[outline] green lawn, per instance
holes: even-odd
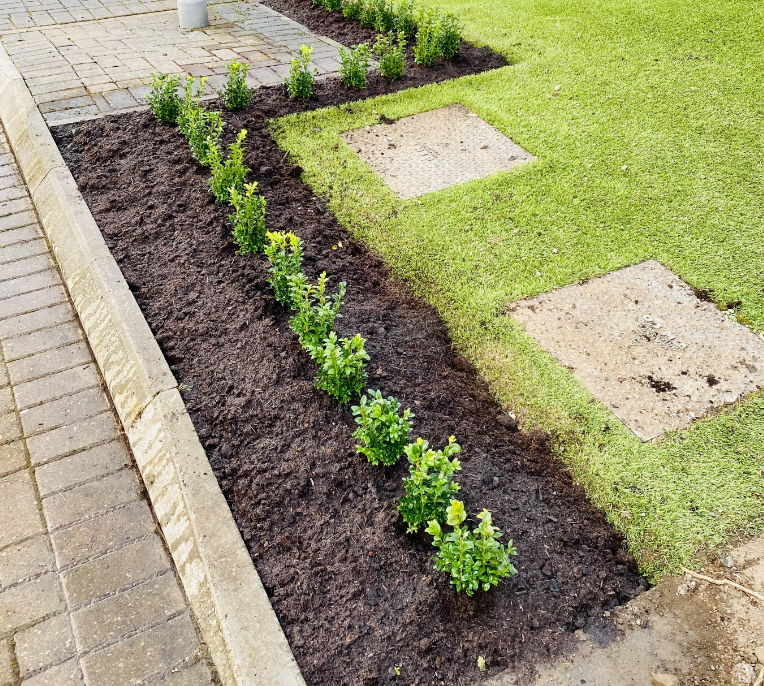
[[[710,289],[718,304],[741,300],[736,316],[758,334],[764,327],[764,5],[759,1],[708,0],[556,2],[533,0],[443,0],[435,4],[462,17],[468,41],[489,46],[508,57],[513,65],[485,74],[342,107],[289,117],[272,124],[275,137],[305,169],[304,179],[325,198],[344,225],[384,256],[395,272],[439,310],[460,349],[479,367],[503,406],[550,433],[555,449],[616,527],[624,531],[645,572],[654,579],[684,563],[700,561],[707,552],[760,532],[764,507],[764,395],[758,395],[725,414],[651,444],[642,444],[578,383],[569,372],[543,352],[505,312],[507,303],[655,257],[698,289]],[[395,119],[460,101],[538,157],[534,164],[410,201],[400,201],[338,137],[338,132],[378,122],[377,111]]]

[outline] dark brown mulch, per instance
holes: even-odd
[[[472,515],[485,506],[516,546],[519,576],[471,599],[455,595],[443,574],[433,571],[428,536],[406,534],[395,507],[407,466],[372,467],[354,452],[352,413],[314,388],[314,367],[287,326],[289,314],[271,298],[265,258],[236,256],[225,209],[206,190],[207,171],[196,166],[180,133],[143,112],[60,127],[56,140],[177,379],[197,431],[308,684],[312,685],[463,684],[478,682],[477,656],[486,657],[489,675],[511,666],[528,675],[539,661],[562,650],[577,626],[604,640],[613,633],[602,613],[646,587],[619,537],[550,455],[542,435],[516,432],[468,361],[454,354],[446,329],[432,308],[390,278],[381,260],[349,235],[306,186],[267,133],[266,118],[359,97],[332,81],[321,85],[313,102],[293,103],[281,87],[259,90],[247,112],[226,115],[228,136],[247,127],[247,161],[268,202],[270,230],[294,230],[305,240],[305,271],[314,278],[324,269],[335,283],[346,280],[349,290],[337,325],[340,335],[363,334],[371,357],[369,386],[394,395],[416,412],[415,432],[440,448],[453,433],[462,446],[461,496]]]

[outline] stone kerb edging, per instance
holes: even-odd
[[[101,234],[21,76],[0,45],[0,117],[92,349],[113,400],[204,639],[225,686],[306,686],[186,411],[176,381]]]

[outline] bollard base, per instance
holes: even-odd
[[[209,23],[207,0],[178,0],[178,15],[180,28],[185,29],[191,29],[207,27]]]

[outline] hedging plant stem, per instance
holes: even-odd
[[[374,50],[377,54],[379,58],[380,68],[380,73],[383,77],[392,81],[402,76],[405,68],[404,50],[405,44],[404,33],[398,32],[398,45],[396,46],[392,34],[386,36],[380,34],[377,38]]]
[[[219,146],[215,146],[210,152],[209,158],[212,175],[208,182],[211,190],[218,202],[229,202],[232,188],[241,191],[245,178],[249,170],[244,164],[243,142],[247,132],[243,128],[237,136],[236,140],[229,148],[229,157],[223,162]]]
[[[309,347],[310,356],[318,363],[318,370],[316,384],[317,388],[324,390],[343,404],[348,404],[352,398],[359,396],[365,385],[367,376],[365,366],[369,358],[364,349],[365,340],[358,334],[351,339],[343,338],[338,341],[336,333],[332,331],[324,341],[323,346],[317,345]]]
[[[326,272],[322,272],[317,285],[311,284],[302,272],[289,276],[291,289],[292,307],[298,311],[289,321],[290,326],[297,335],[300,343],[305,349],[309,350],[314,346],[320,346],[332,330],[335,319],[341,317],[339,309],[346,290],[345,281],[339,284],[338,293],[328,299],[325,293],[327,280]]]
[[[493,525],[491,513],[484,509],[478,514],[479,525],[472,531],[462,525],[466,518],[466,513],[462,502],[454,499],[450,501],[447,511],[447,523],[454,531],[444,536],[440,523],[434,519],[430,521],[426,531],[434,537],[433,544],[438,550],[434,558],[436,570],[447,572],[457,592],[464,592],[471,597],[478,588],[487,591],[498,584],[501,579],[518,573],[510,561],[510,555],[518,554],[511,539],[505,547],[498,542],[503,533]]]
[[[257,183],[244,185],[244,194],[240,193],[236,188],[232,188],[230,194],[230,201],[235,211],[229,216],[233,227],[233,236],[238,248],[238,254],[245,255],[259,252],[264,246],[267,234],[266,223],[266,202],[264,197],[257,192]]]
[[[291,309],[294,305],[292,291],[291,277],[298,274],[302,273],[302,260],[303,252],[301,239],[292,232],[268,232],[265,237],[271,242],[265,249],[265,253],[271,263],[269,270],[271,275],[270,282],[274,292],[274,296],[279,303]]]
[[[421,438],[405,447],[405,452],[410,464],[410,476],[404,479],[405,494],[399,501],[398,508],[408,526],[408,533],[417,532],[420,526],[432,520],[445,521],[446,509],[452,496],[460,490],[460,485],[453,480],[454,473],[462,468],[459,459],[450,457],[461,452],[461,447],[455,442],[455,438],[451,435],[447,446],[442,450],[436,451],[429,449],[429,443]]]
[[[368,74],[369,62],[371,51],[366,43],[361,43],[349,52],[343,47],[339,47],[339,53],[341,60],[341,64],[339,70],[342,82],[345,86],[362,89],[366,87]]]
[[[170,123],[176,123],[182,107],[182,102],[177,92],[180,80],[180,75],[152,74],[152,88],[146,98],[153,113],[160,121],[164,121]]]
[[[303,45],[300,48],[298,58],[293,58],[291,62],[290,75],[285,80],[290,98],[306,99],[310,98],[312,94],[315,77],[317,71],[314,67],[311,72],[310,57],[314,48]]]
[[[358,427],[353,436],[361,443],[356,446],[357,452],[365,455],[370,463],[376,465],[380,463],[389,466],[395,464],[403,453],[408,442],[412,424],[411,420],[416,416],[408,408],[400,415],[401,404],[393,396],[384,399],[380,390],[369,390],[367,395],[362,396],[359,405],[351,407]]]
[[[235,59],[227,65],[228,75],[228,79],[225,85],[218,93],[218,95],[227,110],[237,110],[246,108],[251,100],[254,89],[246,84],[246,76],[250,65],[240,63]]]

